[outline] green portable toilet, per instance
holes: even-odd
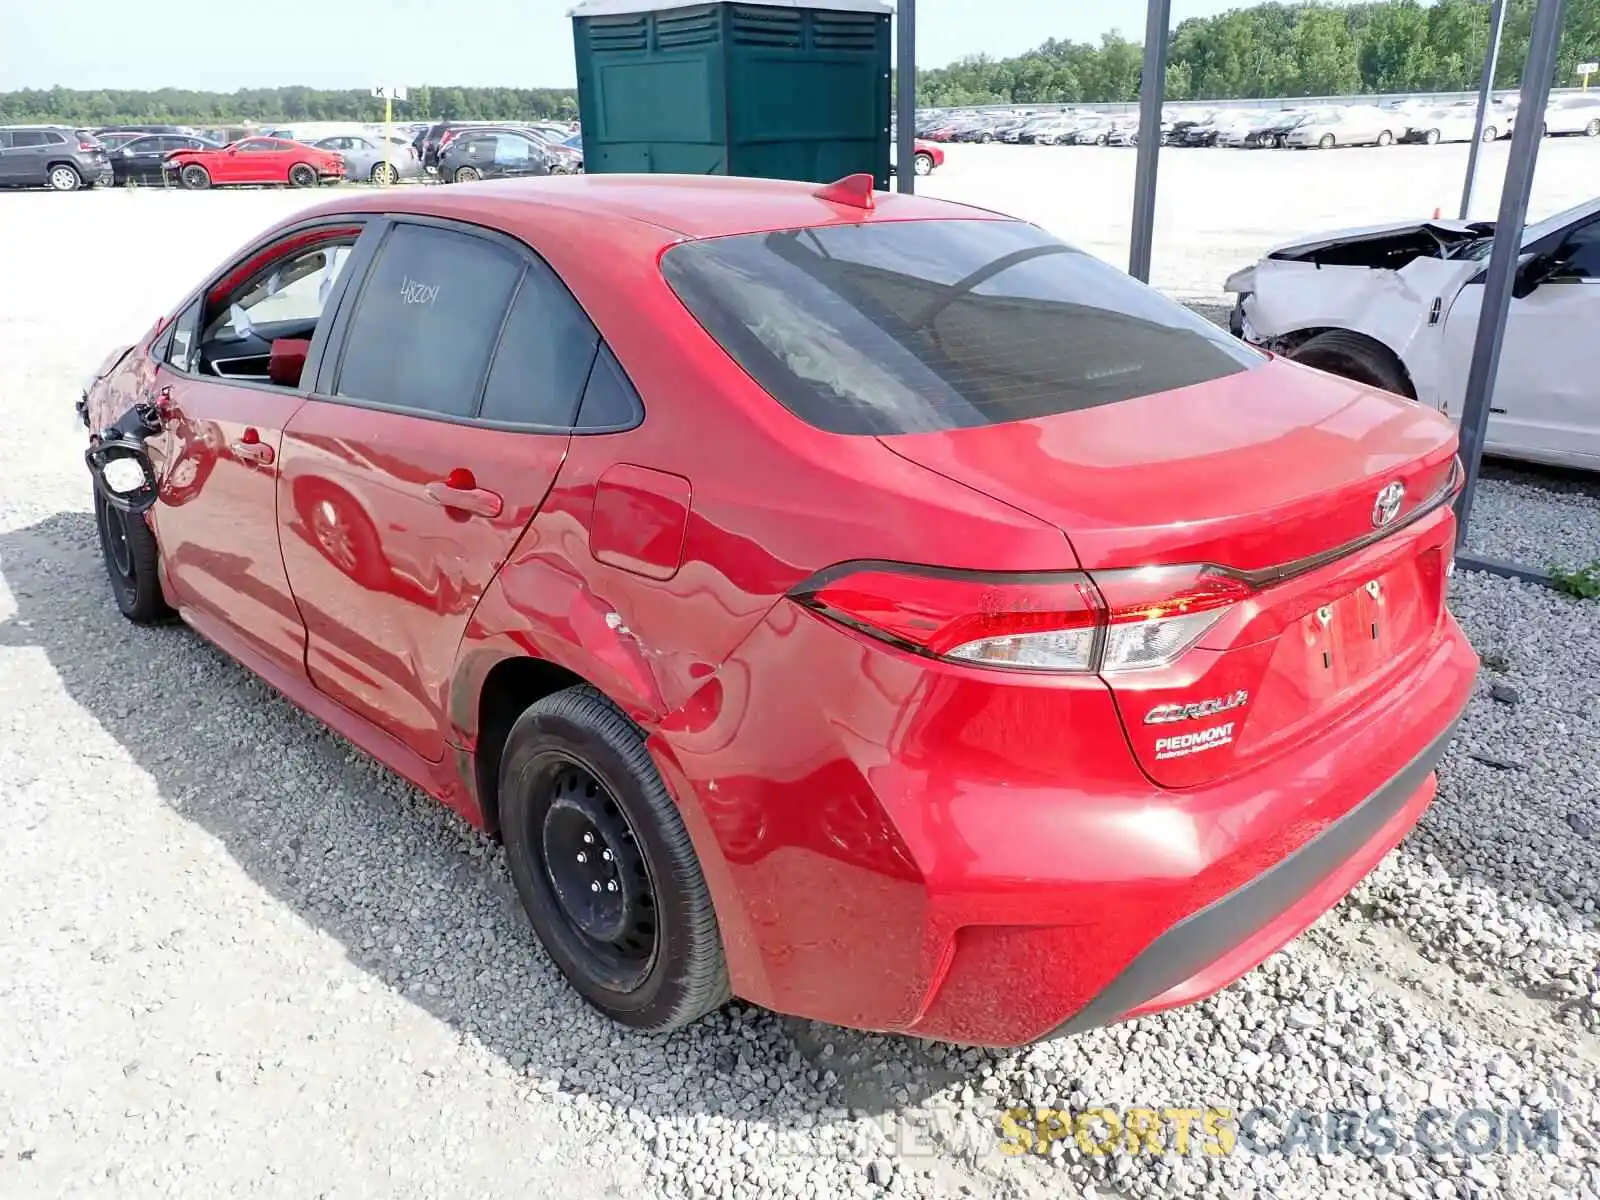
[[[588,0],[572,10],[585,169],[589,173],[641,172],[736,175],[827,182],[858,173],[871,174],[880,190],[888,188],[891,62],[890,5],[881,0],[766,0],[760,3],[696,3],[683,0]]]

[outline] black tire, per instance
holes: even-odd
[[[162,594],[157,567],[159,553],[155,538],[142,515],[131,515],[110,505],[96,488],[94,501],[97,530],[111,590],[119,611],[129,620],[138,624],[156,624],[171,618],[173,613]]]
[[[1332,133],[1326,133],[1320,138],[1318,144],[1319,149],[1327,150],[1335,147],[1336,143],[1336,138]]]
[[[296,163],[291,166],[288,173],[288,181],[291,186],[297,188],[308,188],[316,185],[319,177],[315,168],[306,163]]]
[[[1441,139],[1441,134],[1439,130],[1435,129],[1429,129],[1424,136],[1424,142],[1428,145],[1435,145],[1439,143]]]
[[[469,166],[463,166],[455,170],[452,177],[455,183],[468,183],[477,181],[482,178],[481,173],[476,168]]]
[[[620,1023],[643,1031],[664,1032],[685,1026],[726,1003],[731,996],[725,957],[709,891],[677,808],[650,759],[640,729],[594,688],[582,684],[545,697],[526,710],[510,730],[502,759],[499,790],[501,826],[512,879],[540,942],[563,975],[590,1004]],[[580,871],[612,871],[624,883],[616,901],[592,901],[622,907],[622,940],[596,940],[573,912],[574,907],[590,910]],[[561,846],[578,806],[600,814],[595,847],[617,844],[610,866],[570,864]],[[633,943],[648,938],[647,956]]]
[[[918,176],[927,176],[932,174],[935,165],[933,156],[923,152],[919,152],[914,157],[914,173]]]
[[[1377,387],[1408,398],[1414,398],[1414,391],[1401,364],[1390,351],[1366,336],[1347,330],[1331,330],[1310,338],[1290,353],[1289,357],[1299,363],[1370,386]]]
[[[211,178],[206,168],[198,164],[191,163],[182,167],[179,177],[181,185],[187,190],[205,190],[211,186]]]
[[[47,184],[53,190],[61,192],[69,192],[77,190],[84,185],[84,180],[76,168],[69,164],[59,163],[50,166],[47,173]]]

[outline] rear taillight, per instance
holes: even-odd
[[[1183,655],[1236,603],[1252,593],[1249,584],[1222,569],[1205,566],[1162,567],[1112,571],[998,575],[865,562],[836,568],[812,579],[791,594],[795,601],[832,620],[915,653],[986,667],[1076,673],[1129,671],[1163,666]]]

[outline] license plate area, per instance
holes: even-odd
[[[1427,634],[1429,606],[1425,605],[1415,560],[1402,563],[1363,582],[1349,592],[1316,608],[1299,619],[1297,633],[1304,657],[1302,676],[1313,699],[1332,698],[1379,672]]]

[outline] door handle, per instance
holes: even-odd
[[[491,491],[477,487],[475,479],[470,470],[458,468],[451,471],[445,480],[430,482],[424,486],[424,491],[429,500],[442,507],[463,511],[490,518],[498,517],[502,511],[503,503],[501,496]]]
[[[252,427],[247,427],[240,438],[229,443],[230,452],[239,460],[258,465],[270,465],[276,457],[271,446],[262,442],[258,431]]]

